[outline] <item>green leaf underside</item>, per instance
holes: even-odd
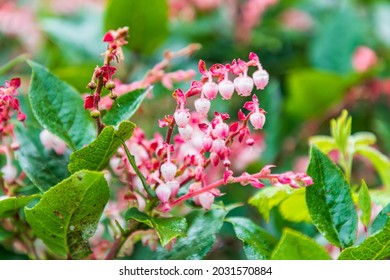
[[[84,110],[84,103],[82,98],[74,89],[64,82],[59,79],[51,73],[44,67],[32,61],[27,61],[32,69],[32,74],[29,92],[29,96],[33,112],[40,124],[54,134],[66,142],[72,150],[78,149],[91,142],[95,137],[95,129],[93,121],[86,110]]]
[[[371,236],[364,241],[359,245],[355,247],[348,248],[341,253],[339,257],[340,260],[378,260],[385,259],[390,257],[390,221],[387,221],[386,226],[382,230]]]
[[[27,221],[38,238],[42,240],[51,251],[63,257],[69,256],[73,259],[81,259],[87,257],[91,252],[89,247],[88,240],[93,235],[96,230],[98,222],[105,206],[109,198],[109,190],[103,173],[99,172],[85,171],[80,171],[53,187],[43,195],[39,203],[31,209],[26,208],[25,211]]]
[[[373,222],[370,228],[370,234],[373,234],[383,229],[389,220],[390,214],[390,204],[387,205],[387,206],[382,209]]]
[[[358,201],[359,208],[361,209],[362,213],[360,219],[363,225],[367,227],[370,222],[371,218],[371,210],[372,212],[371,204],[371,200],[367,185],[366,184],[364,180],[362,180],[362,183],[361,188],[359,192]]]
[[[390,162],[389,158],[388,158],[380,152],[374,148],[370,147],[371,146],[358,145],[356,148],[356,153],[357,153],[367,158],[373,165],[379,174],[381,178],[383,184],[386,188],[387,191],[390,191]]]
[[[17,124],[15,131],[16,138],[20,146],[16,153],[16,157],[21,167],[28,177],[39,189],[43,193],[66,178],[70,175],[67,168],[69,161],[70,153],[68,149],[63,155],[57,155],[53,150],[47,151],[42,144],[39,136],[41,132],[41,128],[36,128],[31,125],[25,127],[21,124]]]
[[[330,260],[331,258],[323,247],[316,243],[315,241],[301,233],[290,229],[285,229],[281,238],[272,255],[272,260]]]
[[[0,218],[4,218],[9,217],[13,215],[21,208],[28,204],[32,200],[40,197],[40,195],[36,194],[35,195],[27,196],[15,197],[11,197],[0,201]]]
[[[121,27],[128,26],[129,28],[129,44],[124,46],[128,47],[137,52],[145,54],[150,54],[162,43],[169,34],[168,27],[168,6],[167,1],[155,0],[142,1],[134,0],[110,0],[107,5],[105,17],[105,30],[114,29]],[[128,11],[127,16],[123,16],[124,11]]]
[[[250,220],[245,218],[237,217],[233,217],[226,220],[226,221],[232,224],[237,237],[239,239],[243,242],[243,247],[246,257],[251,260],[263,260],[270,259],[271,254],[277,243],[276,238],[254,223]]]
[[[150,89],[140,89],[127,93],[118,97],[113,105],[103,118],[103,122],[107,125],[111,125],[116,126],[121,122],[129,119],[137,110],[148,93]]]
[[[324,154],[316,147],[312,145],[310,163],[307,171],[308,175],[313,178],[314,184],[306,188],[306,200],[310,215],[313,222],[321,233],[333,244],[336,246],[344,248],[351,246],[356,239],[357,229],[357,221],[358,219],[350,189],[340,169]]]
[[[87,146],[83,148],[72,153],[70,157],[70,162],[68,168],[72,174],[80,170],[86,169],[87,170],[94,170],[98,171],[103,169],[107,164],[109,160],[115,153],[122,144],[125,141],[130,138],[136,125],[128,121],[123,121],[119,126],[117,131],[111,126],[105,127],[100,134],[97,139]]]
[[[311,221],[305,201],[305,189],[294,189],[289,186],[283,186],[279,187],[268,187],[264,188],[259,191],[249,200],[249,204],[257,208],[267,222],[269,221],[270,212],[274,207],[278,207],[284,219],[294,222],[309,222]]]
[[[131,208],[127,211],[125,216],[126,220],[133,219],[137,221],[145,224],[152,228],[156,229],[156,231],[160,239],[162,246],[166,246],[170,241],[177,237],[182,237],[186,235],[187,225],[186,219],[182,217],[162,218],[155,218],[151,217],[135,208]]]

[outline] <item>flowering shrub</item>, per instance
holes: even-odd
[[[0,89],[1,182],[0,187],[0,257],[39,259],[191,259],[217,258],[280,259],[382,259],[390,257],[389,218],[390,160],[377,144],[377,135],[354,128],[346,107],[359,120],[351,103],[369,99],[376,106],[382,95],[387,96],[387,80],[370,76],[380,65],[380,56],[365,44],[351,46],[348,67],[313,57],[314,64],[340,73],[296,69],[285,81],[289,91],[284,108],[277,72],[268,57],[273,55],[256,48],[238,52],[235,58],[223,50],[211,59],[199,43],[189,43],[161,52],[158,48],[166,38],[168,21],[186,24],[225,11],[239,23],[230,33],[242,46],[246,46],[255,32],[261,15],[267,23],[267,11],[278,6],[278,1],[237,1],[238,10],[223,9],[224,1],[151,1],[160,8],[153,12],[142,2],[115,0],[106,5],[106,31],[99,40],[104,44],[85,65],[78,65],[86,57],[75,51],[77,43],[71,40],[71,46],[59,52],[64,65],[56,69],[38,58],[26,59],[27,55],[18,56],[0,68],[0,74],[7,77]],[[282,30],[294,32],[311,32],[315,20],[307,12],[288,6],[279,16]],[[118,15],[125,7],[145,20],[143,27],[131,17],[125,20]],[[8,4],[0,7],[0,13],[23,11],[31,16],[32,11]],[[60,1],[52,1],[59,13],[73,13]],[[320,127],[330,119],[330,136]],[[14,68],[25,60],[29,70]],[[321,93],[325,84],[329,84],[329,97]],[[294,14],[306,15],[301,22],[294,21]],[[382,142],[387,130],[382,128],[378,143]],[[19,48],[33,46],[22,39]],[[85,1],[87,9],[94,7],[94,1]],[[226,242],[234,242],[233,256]],[[308,143],[310,154],[300,147]],[[103,8],[98,0],[97,11]],[[100,51],[101,63],[96,65]],[[350,76],[340,76],[346,70]]]

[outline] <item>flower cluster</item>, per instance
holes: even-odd
[[[10,135],[13,137],[13,126],[10,122],[13,113],[16,112],[17,114],[17,119],[22,122],[24,121],[26,117],[24,113],[21,111],[18,99],[16,97],[18,94],[17,90],[20,86],[21,83],[19,78],[15,78],[10,81],[6,81],[6,86],[0,86],[0,132],[1,136]]]
[[[221,196],[219,187],[233,182],[245,185],[249,184],[257,188],[265,186],[260,180],[265,179],[274,185],[288,184],[294,187],[300,187],[312,184],[311,178],[303,173],[296,174],[292,172],[280,174],[271,174],[270,170],[271,166],[267,166],[258,173],[252,175],[247,173],[234,177],[234,162],[232,145],[235,145],[235,150],[242,151],[257,145],[256,140],[260,138],[253,135],[253,130],[262,129],[266,121],[265,110],[261,108],[257,95],[252,93],[255,89],[262,90],[268,85],[269,74],[263,68],[256,54],[250,53],[248,62],[238,59],[228,64],[215,64],[208,69],[203,61],[199,61],[199,71],[202,76],[201,80],[192,82],[191,86],[185,93],[180,89],[176,89],[173,94],[177,104],[176,109],[173,115],[168,115],[159,121],[159,126],[167,129],[166,136],[156,133],[152,139],[147,139],[144,132],[140,128],[136,128],[132,138],[126,142],[130,152],[134,155],[137,167],[144,176],[159,200],[159,204],[156,209],[162,212],[167,212],[187,199],[193,199],[194,203],[205,209],[210,209],[215,197]],[[125,151],[121,148],[115,157],[111,159],[111,167],[124,183],[129,183],[129,190],[126,196],[133,206],[137,206],[141,210],[147,210],[152,200],[149,193],[144,189],[143,183],[127,159]],[[210,118],[211,103],[219,94],[223,100],[230,100],[235,93],[240,96],[245,97],[252,96],[251,101],[247,101],[237,115],[237,120],[231,121],[229,114],[222,112],[214,112]],[[222,173],[211,179],[208,174],[222,169]],[[251,67],[256,68],[252,75],[248,74]],[[189,106],[189,102],[193,102],[193,106]]]

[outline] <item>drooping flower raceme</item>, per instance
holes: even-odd
[[[210,209],[215,197],[222,195],[218,188],[229,183],[236,182],[245,185],[249,184],[257,188],[265,186],[261,180],[267,180],[273,185],[288,184],[295,188],[310,185],[312,182],[310,177],[303,173],[297,174],[290,172],[282,174],[271,174],[270,166],[264,167],[259,173],[234,176],[234,153],[255,146],[257,137],[255,131],[262,129],[266,122],[265,111],[261,106],[258,98],[254,91],[264,89],[268,83],[269,75],[263,68],[256,54],[251,53],[247,62],[240,59],[234,60],[229,64],[216,64],[207,69],[205,62],[199,61],[199,71],[202,76],[201,81],[193,81],[190,88],[186,91],[176,89],[173,94],[177,104],[175,112],[159,120],[159,127],[167,129],[165,138],[157,132],[152,139],[147,139],[144,132],[140,128],[136,128],[132,138],[125,143],[135,158],[137,166],[155,192],[160,203],[156,209],[163,212],[169,211],[174,207],[189,199],[193,199],[196,204],[206,209]],[[151,198],[144,189],[141,181],[127,159],[125,152],[121,147],[116,157],[111,160],[111,167],[121,180],[129,184],[127,198],[131,205],[138,206],[139,210],[144,210]],[[235,93],[242,97],[252,96],[251,101],[247,101],[235,117],[223,112],[209,112],[212,108],[212,101],[220,95],[223,100],[230,100]],[[251,66],[256,68],[252,75],[249,74]],[[234,143],[235,151],[231,150]]]

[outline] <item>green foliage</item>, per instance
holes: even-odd
[[[362,38],[364,33],[362,31],[362,22],[352,5],[344,5],[346,6],[331,16],[324,20],[320,26],[319,31],[312,42],[310,52],[310,58],[313,65],[317,68],[342,74],[346,74],[352,72],[352,67],[351,63],[352,57],[351,55],[357,46],[362,45]]]
[[[171,240],[177,237],[182,237],[186,235],[187,225],[186,219],[181,217],[163,218],[155,218],[151,217],[144,213],[139,211],[137,208],[130,208],[125,215],[126,220],[132,219],[145,224],[150,227],[155,229],[160,239],[162,246],[166,246]]]
[[[12,197],[2,200],[0,200],[0,218],[4,218],[9,217],[13,215],[19,211],[19,209],[25,206],[31,201],[40,197],[41,196],[37,194],[35,195],[28,196]]]
[[[103,122],[107,125],[111,125],[116,126],[121,122],[130,118],[137,110],[148,93],[150,88],[146,89],[139,89],[122,95],[116,99],[116,101],[108,112],[103,116]]]
[[[46,191],[69,176],[67,166],[69,162],[69,149],[62,155],[58,155],[53,151],[47,151],[40,141],[41,128],[37,128],[30,124],[26,127],[20,124],[16,126],[15,135],[20,147],[16,152],[19,164],[28,177],[37,187],[42,192]]]
[[[388,221],[383,229],[375,234],[371,236],[364,241],[358,246],[349,248],[345,250],[340,254],[339,259],[342,260],[378,260],[385,259],[390,257],[390,221]]]
[[[53,187],[44,194],[38,204],[31,208],[26,208],[25,211],[27,221],[38,238],[40,238],[53,253],[63,257],[70,257],[74,259],[81,259],[87,257],[91,252],[88,243],[88,239],[93,236],[96,230],[98,221],[109,198],[109,190],[103,174],[99,172],[85,171],[80,171]]]
[[[130,138],[136,125],[128,121],[123,121],[119,126],[117,131],[111,126],[105,127],[100,134],[97,139],[87,146],[83,148],[72,153],[70,157],[70,162],[68,168],[72,174],[80,170],[86,169],[87,170],[94,170],[98,171],[103,169],[107,164],[109,160],[115,153],[123,142]]]
[[[331,106],[340,101],[349,83],[348,80],[336,74],[332,73],[309,69],[304,70],[298,70],[293,72],[288,75],[287,79],[288,97],[286,103],[286,109],[289,114],[302,119],[306,119],[320,116],[322,114]]]
[[[316,147],[312,145],[310,163],[307,171],[308,175],[312,177],[314,184],[306,189],[306,200],[310,215],[313,222],[321,233],[334,245],[344,248],[351,246],[355,242],[357,231],[357,215],[349,186],[339,168],[324,154]]]
[[[282,186],[280,187],[267,187],[260,190],[249,200],[249,204],[257,208],[260,213],[262,214],[264,219],[268,222],[270,216],[270,212],[274,207],[278,207],[283,217],[287,220],[294,222],[309,222],[311,221],[305,201],[305,189],[294,189],[289,186]]]
[[[390,204],[387,205],[387,206],[382,209],[373,222],[370,228],[370,234],[372,234],[376,233],[384,228],[389,220],[390,214]]]
[[[145,54],[151,54],[166,38],[168,34],[168,5],[166,0],[150,0],[146,1],[130,0],[109,0],[107,5],[105,17],[105,30],[114,29],[121,27],[128,26],[130,38],[128,46],[134,51]]]
[[[44,67],[32,61],[28,62],[32,69],[32,75],[29,93],[30,102],[35,116],[42,126],[66,142],[72,150],[78,149],[91,142],[95,135],[95,131],[93,122],[88,113],[83,107],[83,101],[79,94],[71,87],[52,74]]]
[[[358,205],[362,212],[360,219],[363,225],[366,227],[369,225],[371,218],[372,207],[371,206],[371,199],[368,188],[364,180],[362,180],[361,188],[360,189],[358,199]]]
[[[255,224],[250,220],[246,218],[236,217],[232,217],[225,220],[232,224],[237,237],[239,239],[243,242],[244,246],[243,248],[247,258],[253,260],[263,260],[270,259],[272,251],[276,245],[277,241],[273,236],[263,229]]]
[[[286,228],[278,244],[272,254],[272,259],[275,260],[329,260],[331,259],[325,249],[310,238],[299,232]]]

